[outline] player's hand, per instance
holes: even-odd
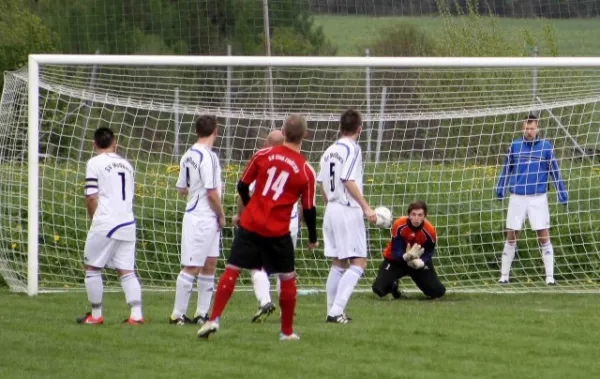
[[[416,244],[412,245],[410,252],[412,256],[416,259],[420,258],[424,252],[424,248],[420,245],[419,244]]]
[[[224,214],[218,217],[218,226],[219,230],[222,230],[226,225],[226,218]]]
[[[309,243],[308,245],[309,249],[315,249],[319,247],[319,242],[315,242],[313,243]]]
[[[237,215],[232,216],[232,225],[237,228],[239,227],[240,216],[236,214]]]
[[[411,260],[409,263],[408,261],[408,266],[414,269],[420,269],[424,267],[424,262],[419,258],[418,258]]]
[[[372,223],[375,223],[377,220],[377,216],[373,209],[371,207],[367,207],[364,211],[364,214],[368,221]]]

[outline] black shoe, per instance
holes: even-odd
[[[391,293],[394,299],[398,299],[401,298],[402,294],[400,290],[399,291],[398,281],[394,281],[392,285]]]
[[[275,311],[276,307],[270,302],[263,306],[258,309],[257,313],[253,316],[252,321],[254,323],[261,323],[265,321],[267,317],[273,313]]]
[[[191,320],[185,315],[183,315],[179,318],[174,319],[171,315],[171,317],[169,317],[169,324],[177,325],[181,326],[187,324],[193,324],[192,320]]]
[[[191,323],[199,325],[204,325],[208,320],[209,319],[208,314],[203,315],[205,316],[195,316],[191,321]]]
[[[327,323],[331,323],[346,324],[350,322],[352,318],[348,318],[345,314],[340,314],[342,315],[334,316],[327,316],[326,321]]]

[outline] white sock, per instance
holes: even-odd
[[[177,278],[176,284],[175,303],[174,308],[172,314],[172,318],[176,319],[182,317],[186,312],[188,307],[189,301],[195,280],[195,277],[186,273],[181,271]]]
[[[337,316],[343,314],[347,303],[349,300],[358,281],[363,273],[363,269],[360,267],[352,265],[344,273],[339,282],[337,294],[328,315],[333,316]]]
[[[130,307],[131,311],[130,317],[134,320],[140,320],[143,318],[142,313],[142,307],[141,286],[136,274],[132,272],[124,275],[120,278],[122,287],[125,294],[125,298],[127,303]]]
[[[212,299],[214,293],[214,289],[215,275],[208,275],[198,274],[197,279],[198,299],[197,308],[195,316],[203,316],[207,315],[209,310]]]
[[[541,251],[545,269],[546,279],[554,279],[554,256],[553,247],[550,241],[548,243],[541,245]]]
[[[271,302],[270,289],[270,283],[267,275],[265,271],[261,270],[255,270],[252,274],[252,279],[254,292],[257,299],[261,307],[270,302]]]
[[[276,279],[276,292],[279,298],[281,291],[281,280],[277,274]]]
[[[85,281],[86,291],[87,289],[88,300],[91,304],[92,310],[92,317],[97,318],[102,317],[102,310],[103,288],[103,284],[102,275],[101,271],[86,271]]]
[[[340,280],[344,274],[346,270],[342,268],[336,266],[332,266],[326,283],[327,303],[327,313],[329,313],[336,297],[338,291],[338,287]]]
[[[510,274],[512,262],[513,262],[516,250],[516,243],[505,242],[505,243],[502,255],[501,272],[501,280],[508,280]]]

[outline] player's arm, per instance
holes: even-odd
[[[209,205],[218,217],[219,226],[223,228],[226,224],[224,211],[222,205],[218,187],[219,183],[218,172],[217,168],[219,164],[218,159],[214,153],[208,153],[208,159],[204,159],[200,164],[199,173],[207,192],[207,198]]]
[[[98,183],[98,175],[94,167],[88,162],[86,166],[85,187],[84,191],[85,197],[85,202],[88,215],[92,220],[98,205],[98,194],[99,190]]]
[[[257,161],[258,155],[262,153],[260,151],[254,155],[245,169],[240,180],[238,182],[237,187],[237,191],[242,202],[242,207],[237,209],[240,215],[241,213],[250,200],[250,187],[251,183],[255,181],[258,173],[258,168]]]
[[[550,150],[550,161],[549,163],[550,173],[556,189],[559,202],[562,204],[566,204],[568,201],[568,194],[561,176],[559,167],[558,162],[552,150]]]
[[[357,179],[358,171],[358,167],[357,163],[360,151],[357,147],[349,150],[349,154],[343,165],[341,175],[340,177],[347,191],[354,199],[358,203],[369,222],[375,223],[377,218],[375,213],[364,198],[358,186],[355,181]]]
[[[313,169],[306,163],[304,167],[305,172],[308,179],[304,189],[302,190],[301,199],[303,211],[303,217],[308,230],[309,240],[309,248],[313,248],[318,247],[317,236],[317,220],[316,203],[315,205],[316,198],[315,194],[316,190],[316,178]]]
[[[187,196],[189,192],[188,188],[188,184],[187,171],[186,166],[182,163],[180,163],[180,167],[178,179],[176,185],[178,192],[181,196]],[[182,161],[183,163],[183,159],[182,157]]]
[[[496,193],[499,200],[505,197],[509,178],[512,172],[513,166],[512,149],[512,145],[511,145],[505,157],[503,166],[500,175],[497,187],[496,188]]]
[[[327,205],[328,201],[325,189],[324,188],[322,183],[318,183],[320,184],[318,185],[321,195],[322,198],[325,205]]]
[[[328,180],[325,176],[325,170],[324,172],[325,163],[323,159],[321,159],[320,166],[320,168],[318,176],[316,180],[321,196],[325,205],[327,205],[328,201],[327,195],[323,184],[324,180]]]

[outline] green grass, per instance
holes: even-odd
[[[120,326],[119,322],[128,316],[122,294],[105,294],[105,326],[81,326],[74,323],[75,318],[87,309],[86,295],[82,293],[48,294],[33,298],[1,291],[0,328],[2,335],[2,347],[0,357],[0,375],[3,379],[36,377],[51,378],[81,377],[88,378],[167,378],[188,377],[217,378],[490,378],[593,378],[600,374],[597,352],[600,297],[589,295],[453,295],[439,301],[421,301],[421,296],[415,294],[404,300],[380,300],[371,294],[357,294],[350,300],[348,311],[355,321],[348,325],[324,324],[325,297],[320,295],[298,297],[296,331],[303,337],[299,342],[278,342],[279,327],[277,317],[273,317],[264,324],[254,325],[249,322],[256,306],[251,293],[235,293],[225,313],[221,331],[207,341],[195,339],[196,327],[175,327],[165,323],[172,307],[173,293],[144,293],[145,325],[140,327]]]
[[[314,15],[315,23],[323,28],[325,34],[338,49],[338,55],[364,55],[364,48],[369,47],[369,43],[376,37],[379,30],[400,22],[412,23],[420,26],[434,38],[443,30],[443,23],[439,17],[380,17],[358,16]],[[600,56],[600,30],[598,26],[600,20],[596,18],[585,19],[551,20],[529,19],[497,18],[499,28],[503,29],[509,38],[521,42],[522,40],[521,34],[523,29],[529,29],[535,37],[542,38],[542,24],[549,23],[556,29],[558,51],[561,56]]]

